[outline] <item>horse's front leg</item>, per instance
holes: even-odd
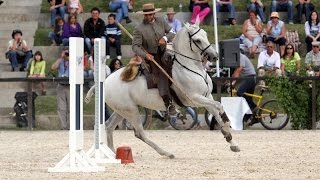
[[[216,120],[219,124],[221,128],[221,131],[224,136],[225,137],[227,142],[230,143],[230,149],[235,152],[239,152],[240,150],[237,144],[233,141],[230,128],[230,121],[223,108],[220,102],[216,101],[214,101],[212,95],[208,96],[210,97],[205,97],[200,95],[192,98],[196,103],[198,106],[199,107],[205,107],[210,113],[214,115]]]

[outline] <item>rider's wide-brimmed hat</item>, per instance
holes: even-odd
[[[147,14],[152,14],[160,11],[162,9],[160,8],[155,8],[154,4],[150,3],[146,4],[143,4],[142,9],[142,11],[138,11],[135,13],[140,14],[144,14],[142,15]]]

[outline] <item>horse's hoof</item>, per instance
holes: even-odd
[[[230,146],[230,149],[234,152],[240,152],[240,150],[238,146]]]
[[[172,154],[170,155],[169,156],[170,159],[174,159],[176,157]]]

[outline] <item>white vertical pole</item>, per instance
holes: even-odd
[[[83,38],[77,38],[73,37],[68,39],[70,43],[69,50],[69,73],[70,95],[70,120],[69,143],[69,153],[53,168],[48,169],[49,172],[93,172],[104,171],[104,167],[100,167],[93,161],[89,158],[83,150],[83,143],[84,139],[83,134],[83,84],[84,80],[83,71],[83,61],[84,43]]]
[[[105,39],[96,38],[94,41],[94,62],[95,96],[95,124],[94,128],[95,132],[95,137],[94,144],[91,148],[87,153],[95,162],[100,163],[121,163],[121,160],[115,159],[115,154],[105,143],[105,102],[104,83],[106,76],[105,68],[106,62],[106,43]]]
[[[216,0],[212,0],[213,2],[213,14],[214,26],[214,30],[215,44],[216,52],[219,52],[218,38],[218,34],[217,27],[218,27],[217,20],[218,18],[217,13],[219,12],[216,12]],[[216,62],[216,67],[217,77],[220,77],[220,69],[219,64],[220,60],[218,55],[218,60]]]

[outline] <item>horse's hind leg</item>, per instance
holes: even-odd
[[[107,134],[107,144],[110,149],[114,152],[115,152],[113,141],[113,132],[119,122],[124,119],[123,117],[118,114],[114,112],[109,118],[107,122],[106,128]]]
[[[165,151],[162,149],[152,141],[147,138],[144,132],[143,126],[140,119],[140,115],[138,109],[137,107],[136,110],[129,115],[131,116],[125,117],[130,123],[133,127],[134,129],[135,136],[140,139],[147,144],[157,151],[160,155],[166,156],[173,160],[174,156],[174,155],[170,153]]]

